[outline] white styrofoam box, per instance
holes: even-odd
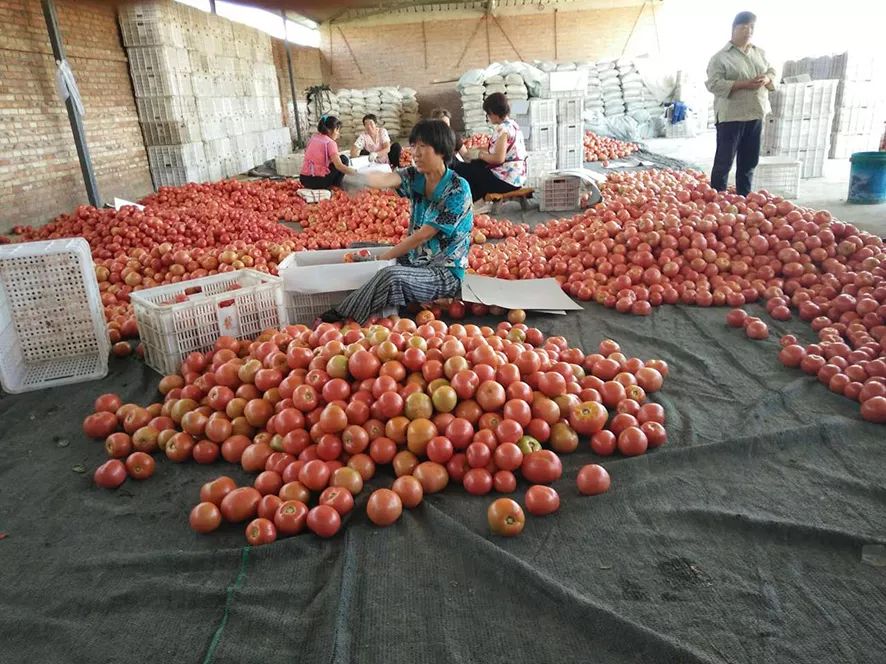
[[[831,145],[829,155],[830,159],[848,159],[854,152],[877,151],[882,134],[879,131],[866,134],[843,134],[835,133],[831,135]]]
[[[206,158],[203,143],[199,142],[169,146],[152,146],[147,148],[149,162],[152,168],[181,168],[206,165]]]
[[[542,178],[540,185],[539,207],[540,211],[561,211],[578,209],[580,205],[581,193],[581,178],[573,175],[549,175]]]
[[[220,118],[200,117],[200,129],[204,140],[214,140],[226,137],[228,136],[223,119]]]
[[[209,71],[198,71],[194,70],[191,75],[193,94],[198,97],[210,97],[214,95],[216,88],[216,83],[217,75]]]
[[[582,143],[575,146],[557,148],[557,169],[569,169],[582,168],[584,161],[584,149]]]
[[[297,251],[286,257],[278,266],[278,273],[283,280],[284,290],[307,294],[313,294],[354,290],[359,288],[372,278],[377,271],[395,264],[396,260],[379,260],[363,262],[345,263],[343,258],[350,250]],[[369,248],[370,253],[376,257],[386,251],[391,247],[379,246]]]
[[[526,185],[530,187],[538,187],[542,178],[549,173],[557,169],[557,154],[555,150],[547,151],[533,151],[527,153],[526,162]]]
[[[167,186],[179,186],[193,182],[199,183],[207,180],[207,169],[205,164],[200,164],[184,167],[171,167],[155,166],[151,165],[151,175],[156,187]]]
[[[109,339],[89,244],[82,238],[67,238],[54,240],[13,244],[0,246],[0,384],[6,392],[15,393],[97,379],[106,375],[109,349]]]
[[[224,171],[223,164],[220,160],[216,162],[208,162],[206,169],[206,181],[213,182],[223,179],[227,175]]]
[[[794,199],[798,197],[802,166],[802,161],[786,157],[760,157],[759,162],[754,172],[753,183],[754,190],[765,190],[772,194],[788,199]]]
[[[176,373],[185,356],[192,352],[210,350],[220,335],[252,339],[268,328],[280,328],[288,324],[281,278],[250,269],[243,269],[134,292],[131,299],[145,352],[145,363],[162,374]]]
[[[173,121],[163,122],[142,122],[141,125],[146,146],[173,145],[183,143],[190,143],[202,140],[202,133],[198,122],[195,118],[188,122],[177,122]]]
[[[801,161],[802,162],[801,177],[806,178],[820,177],[823,172],[823,167],[828,151],[824,149],[809,150],[805,149],[781,149],[777,150],[764,147],[760,153],[766,156],[779,156]]]
[[[583,97],[567,97],[556,99],[557,109],[557,121],[561,123],[581,123],[583,110]]]
[[[838,81],[829,79],[802,83],[788,83],[782,84],[774,91],[770,93],[770,99],[773,115],[784,117],[818,117],[833,114]]]
[[[297,177],[299,174],[304,161],[304,152],[298,152],[296,153],[286,154],[280,155],[276,157],[276,170],[278,175],[290,177]]]
[[[163,71],[151,73],[143,73],[132,71],[131,76],[136,97],[163,96],[188,96],[193,95],[193,89],[191,77],[187,72],[173,71]]]
[[[156,74],[168,71],[190,72],[191,68],[189,53],[185,48],[162,46],[146,46],[142,47],[131,47],[127,49],[127,55],[131,71],[145,74],[152,73]]]
[[[547,125],[531,125],[527,127],[523,127],[524,136],[526,140],[526,146],[529,151],[549,151],[557,149],[557,128],[555,124]]]
[[[791,149],[827,149],[829,145],[832,118],[828,116],[822,116],[810,118],[786,118],[771,116],[764,121],[763,136],[763,143],[765,147]]]
[[[568,123],[561,122],[557,127],[557,147],[561,149],[569,147],[582,146],[584,134],[582,121],[579,121]]]

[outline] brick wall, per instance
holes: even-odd
[[[322,84],[324,80],[320,52],[317,48],[297,45],[291,45],[293,71],[300,110],[304,113],[305,101],[305,90],[312,86]],[[285,44],[282,40],[272,38],[272,44],[274,63],[276,67],[281,104],[284,114],[284,126],[290,125],[286,110],[292,98]]]
[[[17,223],[40,223],[88,201],[65,107],[58,97],[55,86],[55,67],[39,0],[0,0],[0,233]],[[56,0],[59,24],[64,40],[68,59],[78,84],[86,112],[83,121],[101,195],[108,201],[115,196],[133,199],[149,193],[152,187],[125,54],[120,41],[115,11],[109,4],[84,0]]]
[[[559,11],[556,18],[556,47],[555,40],[555,13],[503,15],[486,23],[484,18],[461,19],[441,19],[425,22],[423,40],[422,23],[405,23],[381,25],[346,25],[320,28],[323,40],[321,51],[331,87],[365,87],[396,84],[412,87],[418,91],[421,110],[424,115],[436,105],[446,106],[460,117],[461,108],[454,82],[432,84],[434,80],[456,79],[468,69],[487,66],[491,62],[522,59],[595,60],[654,51],[656,46],[655,26],[651,10],[632,7],[581,11]]]

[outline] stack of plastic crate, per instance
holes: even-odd
[[[843,159],[858,151],[876,150],[883,123],[886,118],[886,78],[883,73],[882,58],[875,55],[852,51],[830,56],[823,56],[785,62],[782,75],[787,79],[798,76],[809,76],[812,80],[833,79],[838,81],[836,93],[834,118],[831,126],[829,158]]]
[[[128,52],[133,83],[155,185],[179,185],[189,181],[215,180],[246,171],[258,164],[290,152],[292,144],[288,129],[282,126],[282,111],[270,37],[264,33],[176,2],[125,3],[119,10],[121,30]]]
[[[582,116],[583,110],[583,97],[579,96],[563,97],[557,99],[557,143],[558,147],[557,154],[557,168],[562,169],[571,169],[583,167],[584,153],[583,140],[584,136]]]
[[[830,129],[833,119],[837,80],[818,80],[800,83],[784,83],[771,94],[772,114],[765,120],[762,153],[768,156],[788,157],[803,162],[802,178],[821,177],[830,144]]]
[[[524,136],[528,153],[526,162],[527,166],[527,186],[537,187],[543,176],[557,167],[557,100],[534,98],[525,102],[526,114],[512,114],[512,118],[519,126]]]

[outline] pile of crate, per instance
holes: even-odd
[[[854,52],[845,52],[837,55],[789,61],[784,64],[783,75],[787,81],[796,76],[808,75],[813,80],[832,79],[837,81],[837,85],[834,116],[830,131],[830,158],[844,159],[859,151],[876,151],[886,115],[886,77],[883,73],[882,60],[873,55]]]
[[[779,86],[770,96],[773,113],[764,121],[762,155],[787,157],[801,161],[803,165],[801,173],[803,178],[820,177],[823,173],[823,167],[830,146],[831,128],[834,117],[834,106],[838,81],[826,79],[799,83],[786,83]]]
[[[121,31],[127,51],[139,115],[155,186],[179,185],[192,181],[215,180],[243,172],[280,154],[292,151],[288,128],[282,127],[282,112],[269,35],[173,1],[122,5],[119,12]]]

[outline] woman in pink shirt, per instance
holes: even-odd
[[[340,134],[341,122],[336,116],[324,115],[317,126],[318,133],[311,137],[305,150],[305,155],[299,179],[303,186],[310,189],[329,189],[334,186],[340,186],[344,175],[357,173],[356,169],[350,168],[347,156],[340,156],[336,140]]]

